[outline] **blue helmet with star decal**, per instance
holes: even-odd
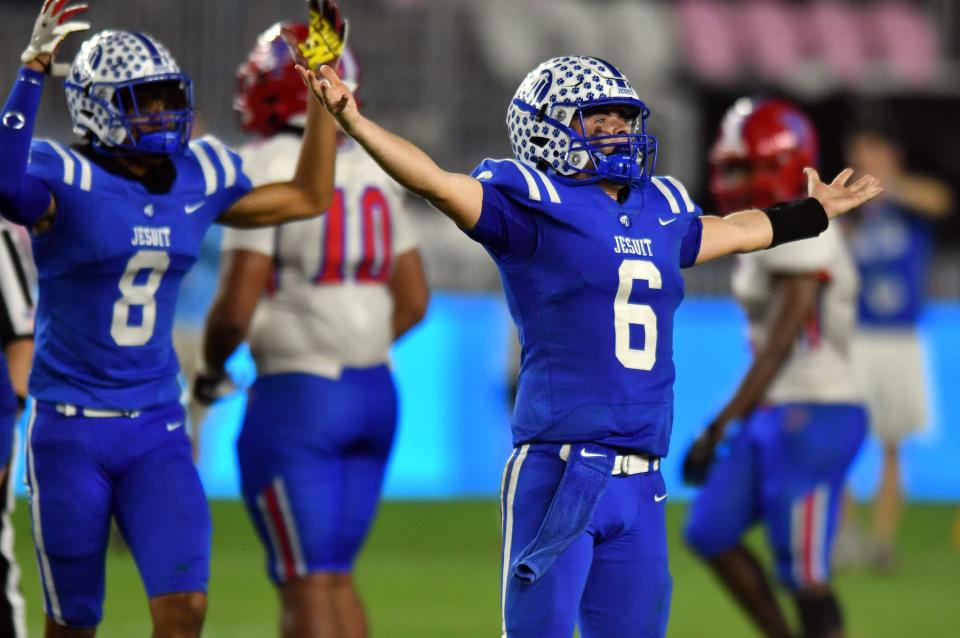
[[[619,183],[639,184],[649,179],[654,169],[657,151],[657,138],[646,133],[646,120],[650,112],[647,106],[641,101],[625,76],[613,65],[599,58],[584,56],[563,56],[546,61],[528,74],[517,90],[507,110],[507,122],[513,153],[517,159],[554,173],[562,179],[585,173],[586,179],[571,179],[570,183],[589,183],[604,179]],[[630,133],[589,137],[578,133],[573,127],[574,119],[578,117],[583,131],[583,111],[604,106],[624,106],[634,116]]]
[[[73,62],[65,83],[68,106],[76,134],[92,136],[94,147],[101,151],[116,154],[142,153],[164,155],[183,152],[189,142],[193,121],[193,94],[191,80],[181,70],[167,49],[152,37],[142,33],[108,29],[85,41]]]

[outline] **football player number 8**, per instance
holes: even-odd
[[[119,346],[140,346],[146,344],[153,335],[156,319],[156,302],[155,295],[160,285],[161,280],[169,265],[169,256],[166,252],[153,250],[140,250],[128,261],[126,269],[119,282],[119,287],[122,297],[114,304],[111,328],[111,336]],[[130,309],[135,306],[142,306],[142,318],[138,325],[130,325]],[[149,271],[146,281],[138,283],[134,280],[143,269]]]
[[[662,289],[662,281],[660,272],[652,262],[641,260],[624,260],[619,267],[619,287],[614,303],[615,341],[615,354],[620,363],[627,368],[648,371],[652,369],[656,360],[657,334],[657,318],[652,308],[645,304],[631,304],[629,299],[635,280],[644,280],[651,289]],[[642,326],[644,330],[644,344],[642,348],[630,348],[630,325]]]

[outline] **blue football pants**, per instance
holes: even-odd
[[[393,441],[397,416],[397,398],[391,374],[387,365],[361,369],[344,369],[340,379],[334,380],[313,375],[292,373],[261,376],[250,389],[245,420],[237,446],[245,504],[267,553],[267,569],[272,580],[278,585],[313,572],[349,572],[370,528],[378,503],[386,464]]]
[[[718,459],[691,508],[686,529],[687,542],[701,555],[709,558],[736,546],[753,523],[762,522],[775,555],[779,578],[791,589],[803,588],[826,582],[830,579],[830,556],[837,525],[846,474],[865,436],[867,425],[866,412],[860,405],[788,404],[757,409],[733,438],[725,455]]]
[[[672,591],[672,579],[669,572],[664,514],[666,491],[660,471],[611,477],[586,529],[564,552],[542,577],[528,585],[511,574],[511,566],[518,555],[537,534],[567,464],[559,457],[560,444],[535,443],[517,447],[505,466],[501,488],[502,532],[501,599],[504,631],[507,638],[570,638],[577,624],[582,638],[655,638],[665,635]]]
[[[115,518],[136,562],[149,597],[178,592],[205,592],[209,575],[211,524],[206,499],[193,462],[183,409],[178,403],[143,411],[134,416],[98,418],[61,415],[51,403],[34,402],[28,425],[27,471],[33,531],[47,616],[57,623],[77,627],[94,627],[101,621],[105,584],[105,558],[109,540],[111,516]]]

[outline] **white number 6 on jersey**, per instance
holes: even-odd
[[[645,280],[651,289],[662,289],[662,281],[660,272],[652,262],[641,260],[624,260],[619,267],[619,287],[614,303],[615,343],[615,354],[620,363],[627,368],[648,371],[652,369],[656,360],[657,336],[657,318],[651,306],[644,304],[630,304],[629,299],[635,280]],[[630,325],[643,325],[645,338],[643,349],[630,348]]]
[[[119,282],[118,286],[123,296],[114,304],[111,328],[111,336],[119,346],[140,346],[146,344],[153,335],[156,318],[156,304],[155,295],[160,285],[161,280],[169,265],[169,256],[165,251],[141,250],[132,256],[128,262],[127,267]],[[129,326],[129,319],[131,306],[143,306],[141,325]],[[151,270],[145,283],[136,284],[135,279],[140,270]]]

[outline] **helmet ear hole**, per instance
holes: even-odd
[[[530,142],[537,147],[542,148],[548,144],[548,138],[539,136],[534,136],[530,138]]]

